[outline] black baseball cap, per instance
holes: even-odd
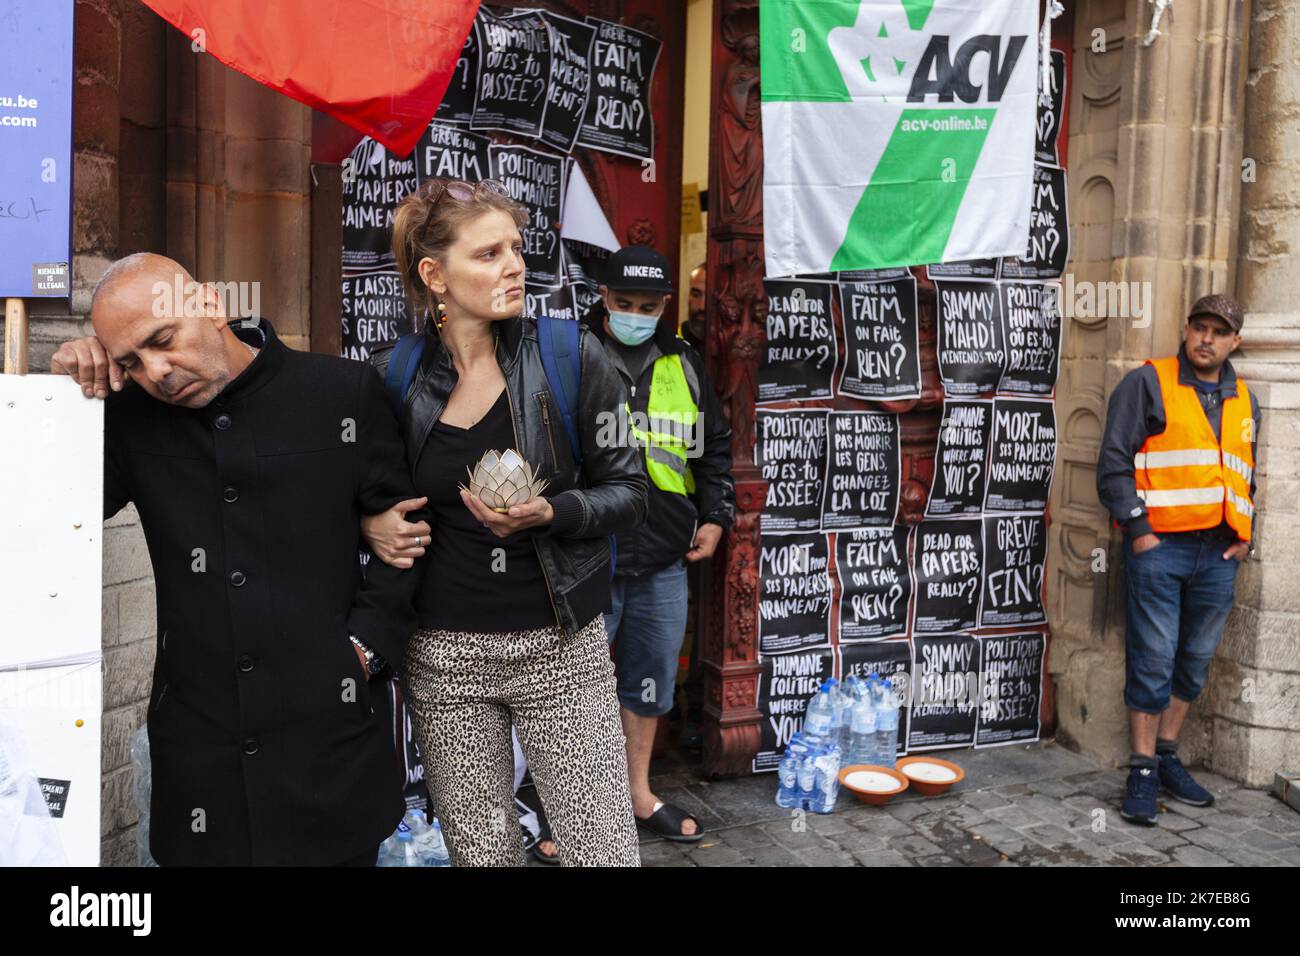
[[[675,290],[669,280],[669,264],[666,258],[655,249],[642,245],[629,245],[612,254],[607,261],[605,285],[611,290],[671,293]]]

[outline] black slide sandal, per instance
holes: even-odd
[[[637,826],[665,839],[673,842],[696,843],[704,837],[704,830],[698,819],[672,804],[660,803],[650,817],[646,819],[636,818]],[[688,819],[696,823],[696,833],[687,835],[681,832],[681,824]]]
[[[543,811],[537,810],[540,832],[538,837],[531,847],[530,852],[537,861],[546,865],[560,865],[560,860],[558,854],[558,845],[556,845],[556,854],[547,856],[540,849],[542,843],[549,841],[554,844],[555,840]]]

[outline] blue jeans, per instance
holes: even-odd
[[[673,705],[678,658],[685,634],[688,594],[687,573],[683,559],[657,572],[635,576],[616,574],[611,583],[612,610],[605,615],[606,631],[612,643],[620,705],[637,715],[655,717],[668,713]]]
[[[1192,532],[1158,534],[1162,542],[1149,551],[1134,555],[1130,541],[1125,541],[1127,614],[1125,704],[1130,709],[1152,714],[1161,713],[1169,704],[1171,693],[1186,702],[1199,696],[1233,602],[1239,560],[1221,556],[1233,542],[1217,535]]]

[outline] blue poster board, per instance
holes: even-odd
[[[0,0],[0,297],[69,297],[72,176],[73,0]]]

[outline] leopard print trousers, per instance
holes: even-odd
[[[549,820],[561,863],[570,866],[640,866],[638,840],[628,786],[625,744],[602,614],[569,637],[558,626],[506,632],[417,630],[408,646],[403,680],[422,754],[432,809],[441,822],[454,866],[503,866],[525,864],[514,801],[511,726],[513,722]]]

